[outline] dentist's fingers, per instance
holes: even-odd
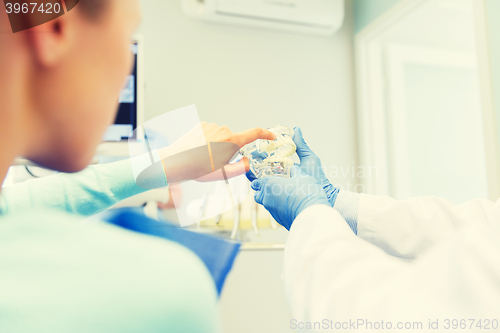
[[[264,196],[264,195],[266,191],[266,185],[270,178],[266,178],[264,179],[256,180],[252,182],[251,186],[256,192],[254,196],[255,201],[259,204],[263,204]]]
[[[251,188],[256,191],[257,191],[261,190],[264,185],[265,185],[267,177],[266,179],[256,180],[251,183]]]
[[[299,165],[295,164],[290,169],[290,176],[291,178],[295,178],[304,173],[301,170]]]
[[[304,158],[311,156],[315,156],[314,152],[311,150],[305,141],[301,130],[300,127],[295,127],[294,130],[294,135],[293,140],[297,148],[297,154],[301,160]]]
[[[263,191],[257,191],[256,193],[255,191],[254,198],[255,202],[262,205],[263,203]]]
[[[252,171],[248,171],[247,173],[246,171],[246,176],[249,181],[252,182],[257,179],[253,172]]]

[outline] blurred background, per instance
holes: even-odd
[[[301,127],[307,143],[321,158],[331,182],[341,189],[370,194],[387,195],[400,199],[421,195],[441,196],[458,203],[475,198],[499,199],[500,195],[500,0],[142,0],[143,19],[132,48],[138,56],[135,70],[121,99],[125,114],[133,109],[134,119],[125,119],[108,134],[120,141],[130,128],[173,110],[195,103],[201,120],[229,126],[233,131],[278,125]],[[215,224],[228,236],[237,218],[241,225],[236,238],[245,243],[223,290],[220,303],[224,332],[278,333],[295,331],[290,328],[291,312],[288,307],[282,279],[283,250],[288,232],[276,226],[262,208],[254,218],[255,207],[251,191],[243,191],[245,197],[238,209],[227,212],[216,221],[208,221],[196,226],[197,230],[212,230]],[[96,163],[104,163],[127,157],[126,144],[107,142],[97,152]],[[25,167],[11,174],[4,185],[50,173],[33,167]],[[150,210],[165,219],[175,219],[171,209],[153,195],[139,202],[155,202]],[[186,208],[190,202],[186,190],[179,190]],[[209,206],[207,196],[202,196],[201,205]],[[248,187],[248,182],[243,178],[240,187]]]
[[[498,157],[500,109],[500,1],[490,0],[347,0],[341,10],[342,26],[331,35],[325,36],[303,31],[276,31],[266,26],[244,26],[249,22],[226,22],[223,17],[212,25],[209,9],[200,9],[188,1],[142,0],[143,22],[138,33],[143,38],[146,93],[145,100],[145,120],[190,104],[196,104],[201,119],[230,127],[234,132],[257,126],[270,127],[279,124],[292,127],[300,126],[309,145],[321,157],[332,183],[351,191],[388,195],[401,199],[417,195],[443,196],[458,203],[477,197],[497,199],[499,195]],[[292,315],[288,308],[281,278],[283,253],[281,249],[242,250],[222,294],[221,307],[225,332],[288,332]],[[250,4],[260,1],[225,1],[229,5]],[[276,232],[274,242],[284,242],[287,235]],[[332,10],[331,20],[338,19]]]
[[[345,20],[341,29],[333,35],[327,37],[226,24],[213,24],[185,15],[182,0],[142,0],[143,20],[138,34],[143,37],[146,93],[146,120],[169,111],[195,103],[201,120],[229,126],[234,132],[254,127],[269,127],[279,124],[291,127],[300,126],[307,141],[327,165],[349,168],[359,164],[355,91],[354,52],[354,3],[346,1]],[[247,332],[276,333],[289,331],[289,322],[292,316],[287,303],[282,278],[283,249],[257,249],[241,251],[223,290],[220,304],[223,322],[223,332]],[[353,191],[358,179],[350,173],[332,180],[346,185],[350,181]],[[276,232],[269,240],[274,243],[283,243],[286,239],[286,230]]]
[[[500,2],[492,0],[346,0],[340,14],[344,17],[338,30],[328,36],[292,31],[278,31],[262,26],[245,26],[246,22],[207,22],[209,13],[196,7],[189,13],[190,1],[142,0],[143,22],[138,33],[143,38],[146,93],[145,104],[145,119],[150,119],[163,113],[187,105],[196,104],[201,119],[230,127],[234,132],[257,126],[270,127],[279,124],[292,127],[300,126],[309,145],[320,156],[332,182],[347,190],[393,196],[401,199],[416,195],[437,195],[459,202],[478,197],[497,199],[499,195],[498,156],[500,108]],[[243,250],[238,259],[222,294],[221,307],[225,332],[288,332],[292,315],[288,309],[281,279],[283,250]],[[276,242],[284,242],[287,234],[275,236]],[[225,1],[231,5],[258,1]]]

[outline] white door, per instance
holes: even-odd
[[[364,165],[378,168],[377,177],[365,179],[366,192],[376,194],[389,195],[398,199],[427,195],[443,197],[458,203],[475,198],[498,199],[498,174],[495,124],[491,121],[493,110],[488,100],[491,87],[483,58],[486,48],[481,37],[481,24],[486,19],[477,4],[481,1],[467,0],[407,0],[396,6],[383,17],[359,33],[356,39],[361,157]]]
[[[395,198],[402,199],[414,196],[430,195],[443,197],[458,203],[477,198],[488,198],[488,184],[484,133],[477,63],[477,59],[474,53],[417,47],[387,45],[386,52],[387,106],[389,126],[388,137],[390,144],[389,166],[392,177],[391,190]]]

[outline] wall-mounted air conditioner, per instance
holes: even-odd
[[[238,25],[242,26],[275,30],[287,32],[303,33],[327,36],[331,36],[341,28],[344,20],[344,0],[182,0],[184,13],[188,16],[209,22]]]

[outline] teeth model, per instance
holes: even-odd
[[[257,140],[241,148],[240,153],[244,156],[248,157],[250,165],[250,169],[258,179],[274,176],[290,178],[290,170],[293,165],[293,161],[290,157],[296,152],[296,146],[293,141],[293,137],[294,133],[293,129],[279,125],[268,129],[277,136],[275,140]]]

